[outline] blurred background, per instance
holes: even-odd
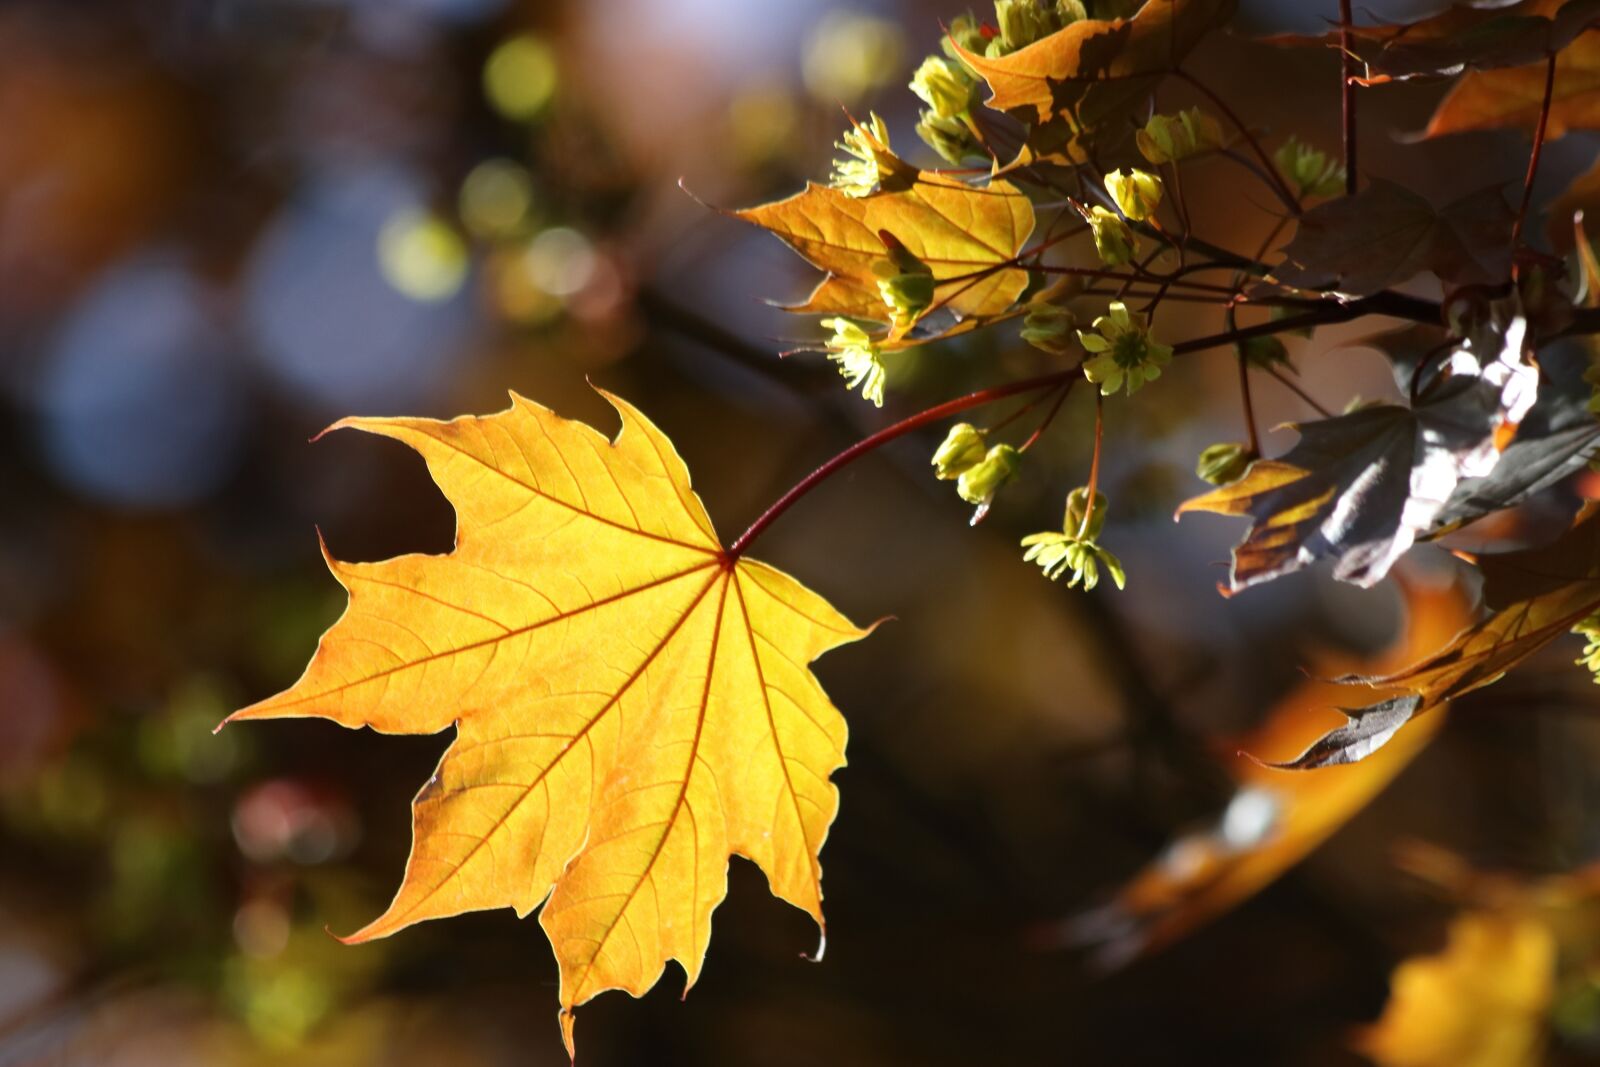
[[[826,175],[843,113],[879,110],[906,156],[929,166],[906,81],[961,3],[887,0],[14,0],[0,8],[0,1064],[560,1064],[554,964],[541,930],[505,911],[422,925],[383,943],[346,949],[331,939],[377,915],[397,884],[409,843],[409,802],[449,739],[381,737],[309,721],[210,730],[227,712],[291,683],[343,603],[315,541],[350,561],[450,548],[453,517],[413,453],[361,434],[307,440],[339,415],[493,412],[513,389],[612,432],[615,418],[585,379],[634,400],[676,441],[725,540],[816,462],[895,416],[1038,368],[1009,326],[927,348],[898,366],[883,413],[850,395],[822,356],[775,356],[821,332],[763,302],[801,297],[816,279],[780,242],[713,209],[773,200]],[[1129,589],[1069,593],[1020,561],[1017,537],[1058,523],[1062,493],[1085,478],[1092,406],[1082,390],[983,525],[927,470],[939,429],[868,458],[809,498],[764,538],[760,556],[798,575],[857,620],[896,616],[869,641],[829,654],[817,670],[852,726],[841,813],[826,848],[829,953],[813,966],[810,920],[770,897],[754,866],[736,859],[702,980],[682,1005],[675,969],[640,1003],[612,993],[581,1009],[585,1064],[1352,1063],[1350,1028],[1377,1016],[1396,960],[1436,946],[1450,908],[1393,869],[1392,844],[1427,837],[1481,862],[1535,873],[1565,870],[1600,853],[1596,702],[1566,643],[1457,713],[1416,764],[1309,861],[1240,909],[1160,955],[1107,976],[1056,943],[1060,920],[1097,906],[1174,835],[1222,810],[1229,788],[1210,757],[1263,718],[1325,649],[1374,654],[1402,627],[1399,596],[1302,574],[1226,601],[1214,589],[1241,525],[1209,516],[1171,523],[1202,445],[1240,436],[1232,358],[1190,358],[1110,415],[1107,544],[1128,563]],[[1202,47],[1192,66],[1261,128],[1337,149],[1336,58],[1249,45],[1249,32],[1320,27],[1336,5],[1246,0],[1236,32]],[[1395,135],[1422,127],[1440,86],[1409,85],[1363,95],[1363,166],[1449,196],[1523,173],[1526,141],[1508,132],[1405,147]],[[1303,389],[1330,407],[1393,390],[1355,325],[1293,343]],[[1267,197],[1224,169],[1199,167],[1184,182],[1202,236],[1249,251],[1275,222]],[[1551,145],[1538,193],[1543,200],[1594,156],[1577,135]],[[1256,393],[1263,426],[1311,414],[1297,397],[1262,378]],[[1164,340],[1216,331],[1215,311],[1163,312]],[[1409,573],[1447,579],[1449,557],[1425,548]],[[1434,5],[1371,3],[1389,18]],[[1163,110],[1193,102],[1168,88]]]

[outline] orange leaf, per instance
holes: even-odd
[[[1084,162],[1081,141],[1141,101],[1165,74],[1172,72],[1205,34],[1228,21],[1236,11],[1236,0],[1148,0],[1132,18],[1080,20],[1008,55],[991,58],[956,47],[962,59],[987,81],[992,93],[987,106],[1005,112],[1021,111],[1023,119],[1042,126],[1061,116],[1068,129],[1046,132],[1052,152],[1060,151],[1069,162]]]
[[[459,516],[455,549],[445,556],[409,555],[369,565],[327,561],[351,599],[298,682],[283,693],[235,713],[227,721],[310,716],[387,733],[432,734],[454,726],[456,738],[413,804],[413,848],[400,889],[387,911],[346,941],[381,938],[424,919],[504,906],[523,916],[537,906],[559,963],[563,1035],[572,1049],[572,1007],[609,988],[642,995],[674,958],[694,984],[709,940],[711,912],[724,896],[729,854],[749,857],[766,872],[772,892],[822,921],[819,851],[838,806],[830,774],[844,763],[845,723],[806,666],[825,651],[866,635],[822,599],[773,567],[727,556],[671,442],[630,405],[604,393],[622,417],[616,441],[519,397],[501,413],[444,422],[415,418],[355,418],[336,423],[393,438],[419,451]]]
[[[1507,127],[1534,128],[1538,122],[1546,76],[1545,62],[1530,65],[1485,71],[1470,71],[1457,81],[1436,109],[1423,135],[1429,137],[1472,130]],[[1558,54],[1547,138],[1556,139],[1570,131],[1600,128],[1600,30],[1590,30]]]
[[[1013,185],[999,180],[978,188],[950,176],[910,169],[889,188],[856,198],[828,186],[809,183],[803,191],[781,201],[735,212],[738,217],[772,231],[827,276],[804,303],[786,308],[791,311],[836,314],[885,322],[890,318],[873,269],[890,255],[880,234],[887,233],[927,266],[936,280],[933,308],[946,308],[963,318],[999,315],[1011,308],[1028,283],[1028,271],[1012,264],[1035,227],[1032,202]]]

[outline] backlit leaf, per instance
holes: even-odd
[[[560,967],[563,1034],[571,1049],[573,1007],[610,988],[642,995],[673,958],[696,980],[709,939],[711,912],[724,896],[729,855],[744,855],[765,870],[772,892],[822,921],[819,852],[839,802],[829,776],[844,763],[845,724],[807,667],[820,653],[865,635],[818,596],[769,566],[726,555],[670,441],[630,405],[608,396],[623,420],[615,441],[515,395],[506,412],[445,422],[416,418],[352,418],[338,424],[397,439],[420,453],[458,515],[456,546],[446,556],[410,555],[368,565],[327,560],[351,599],[298,682],[283,693],[237,712],[227,721],[312,716],[387,733],[432,734],[454,727],[455,739],[413,804],[413,848],[400,889],[387,911],[346,940],[370,941],[426,919],[507,906],[524,916],[537,906]]]
[[[1432,531],[1464,480],[1490,477],[1501,460],[1498,432],[1521,421],[1537,397],[1537,371],[1523,360],[1527,321],[1519,316],[1448,351],[1444,363],[1453,373],[1413,408],[1384,404],[1297,426],[1301,439],[1282,458],[1255,461],[1241,479],[1183,503],[1177,515],[1197,510],[1251,517],[1252,527],[1234,553],[1228,584],[1233,592],[1290,573],[1320,559],[1334,560],[1336,577],[1365,587],[1377,583],[1419,536]]]
[[[1129,113],[1212,30],[1226,23],[1235,12],[1238,0],[1149,0],[1130,18],[1080,20],[1008,55],[992,58],[957,48],[963,59],[990,85],[989,107],[1014,114],[1037,127],[1041,138],[1031,138],[1039,156],[1057,156],[1073,163],[1084,161],[1083,145],[1097,131]]]
[[[827,276],[804,303],[787,307],[791,311],[835,314],[886,322],[890,320],[873,268],[889,256],[881,233],[888,233],[928,267],[937,281],[930,312],[948,311],[962,318],[1000,315],[1011,308],[1028,283],[1028,271],[1012,264],[1035,227],[1031,201],[1010,183],[997,180],[980,187],[937,173],[911,171],[908,177],[872,194],[855,198],[831,187],[813,183],[785,200],[735,212],[737,216],[771,231]]]

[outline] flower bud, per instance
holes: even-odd
[[[917,69],[909,86],[916,95],[929,105],[938,117],[948,119],[955,118],[967,111],[971,103],[975,82],[962,66],[941,56],[928,56]]]
[[[999,29],[999,38],[1006,52],[1018,50],[1055,31],[1049,13],[1034,0],[995,0],[996,23]]]
[[[1092,541],[1096,540],[1102,531],[1109,501],[1103,493],[1095,492],[1093,507],[1085,524],[1085,515],[1089,498],[1089,487],[1083,486],[1074,489],[1067,495],[1063,525],[1064,532],[1074,538]]]
[[[1274,153],[1274,160],[1285,178],[1296,187],[1299,196],[1327,197],[1337,195],[1345,189],[1346,171],[1344,167],[1325,153],[1291,137]]]
[[[979,506],[980,512],[974,521],[986,510],[998,490],[1015,477],[1021,466],[1021,454],[1013,446],[1001,444],[991,447],[980,461],[959,476],[957,487],[958,494],[965,502]]]
[[[1072,346],[1075,317],[1069,309],[1049,302],[1038,302],[1030,304],[1020,336],[1029,344],[1046,352],[1059,355],[1068,353]]]
[[[888,258],[875,264],[873,270],[878,279],[880,294],[890,312],[894,326],[901,330],[908,329],[933,300],[935,284],[930,268],[891,234],[881,230],[880,235],[888,254]]]
[[[983,460],[987,452],[986,432],[968,423],[958,423],[950,428],[945,439],[933,455],[932,463],[936,468],[936,479],[948,480],[960,477]]]
[[[940,118],[932,109],[921,112],[921,120],[914,129],[921,139],[944,159],[954,165],[960,165],[969,157],[983,154],[981,147],[966,124],[957,118]]]
[[[1141,221],[1153,215],[1161,203],[1163,192],[1162,180],[1155,175],[1136,169],[1124,170],[1120,169],[1105,176],[1105,186],[1122,213],[1130,219]]]
[[[1220,126],[1213,117],[1197,107],[1181,111],[1174,116],[1155,114],[1136,135],[1136,144],[1144,158],[1152,164],[1174,163],[1201,152],[1219,149],[1224,144]]]
[[[1121,216],[1103,207],[1097,205],[1092,207],[1088,218],[1097,252],[1103,264],[1109,267],[1120,266],[1130,261],[1138,248],[1137,237]]]
[[[1056,19],[1061,28],[1089,17],[1083,0],[1056,0],[1055,5]]]
[[[968,52],[981,55],[985,50],[987,42],[977,21],[969,12],[954,18],[949,25],[947,37],[941,42],[941,47],[950,60],[960,62],[959,55],[952,46],[952,41]]]
[[[1210,445],[1200,453],[1196,467],[1196,475],[1210,484],[1221,486],[1237,481],[1256,457],[1242,443],[1226,442]]]

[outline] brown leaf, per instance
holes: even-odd
[[[1600,17],[1600,0],[1523,0],[1517,3],[1457,4],[1436,15],[1412,22],[1351,27],[1351,52],[1367,67],[1367,84],[1418,77],[1449,76],[1467,69],[1480,70],[1533,63],[1566,46]],[[1341,32],[1335,29],[1320,35],[1285,34],[1263,38],[1264,43],[1279,46],[1308,46],[1341,47]]]
[[[1538,122],[1546,78],[1545,62],[1525,66],[1467,73],[1454,85],[1436,109],[1422,136],[1428,137],[1473,130],[1509,127],[1534,128]],[[1590,31],[1558,54],[1546,139],[1557,139],[1572,130],[1600,129],[1600,31]]]
[[[1358,194],[1329,201],[1312,208],[1301,217],[1293,240],[1282,250],[1287,261],[1274,272],[1279,282],[1307,289],[1333,288],[1342,293],[1365,296],[1405,282],[1421,273],[1433,272],[1449,285],[1496,284],[1509,278],[1510,233],[1515,218],[1498,185],[1483,189],[1436,209],[1425,198],[1391,181],[1376,178]]]

